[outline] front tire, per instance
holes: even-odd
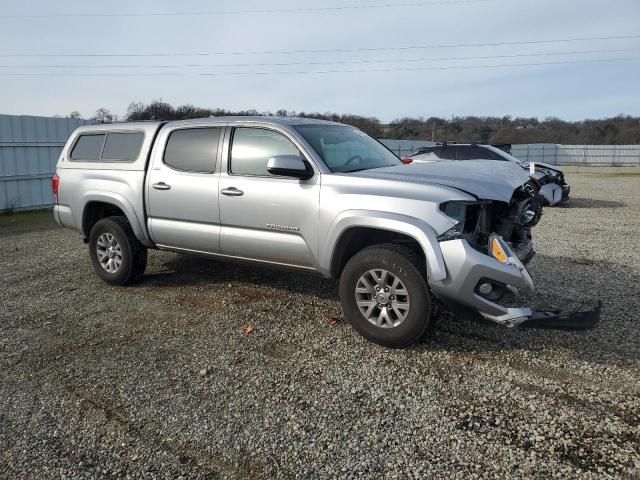
[[[122,216],[113,216],[99,220],[92,228],[89,237],[89,253],[95,271],[101,279],[110,284],[117,285],[123,285],[141,280],[147,263],[147,250],[136,238],[127,219]]]
[[[350,259],[342,272],[339,289],[343,311],[355,329],[366,338],[378,344],[390,347],[403,347],[415,343],[425,336],[433,322],[433,311],[431,297],[419,258],[411,249],[397,244],[383,244],[363,249]]]

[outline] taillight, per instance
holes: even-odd
[[[413,162],[412,158],[408,157],[402,157],[401,160],[404,164],[409,164]]]
[[[58,195],[60,180],[59,175],[55,174],[52,179],[52,191],[53,195],[54,203],[58,204]]]

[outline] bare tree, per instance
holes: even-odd
[[[113,121],[114,121],[114,116],[108,109],[104,108],[99,108],[95,113],[92,119],[97,121],[100,123],[109,123]]]
[[[79,111],[75,110],[73,111],[67,115],[67,118],[76,119],[82,118],[81,117],[81,115]]]
[[[146,106],[143,102],[131,102],[127,109],[127,118],[130,120],[143,120],[144,113]]]

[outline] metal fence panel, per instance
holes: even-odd
[[[90,120],[30,116],[0,115],[0,210],[43,208],[52,205],[51,181],[60,152],[71,132],[81,125],[96,123]]]
[[[540,162],[558,165],[589,166],[640,166],[640,145],[571,145],[549,144],[521,144],[511,146],[511,154],[521,160],[531,162]]]

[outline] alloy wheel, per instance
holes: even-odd
[[[384,269],[372,269],[364,273],[356,282],[355,291],[356,303],[361,313],[369,322],[378,327],[385,328],[393,328],[398,326],[406,319],[410,309],[410,300],[408,291],[402,281],[394,274]]]

